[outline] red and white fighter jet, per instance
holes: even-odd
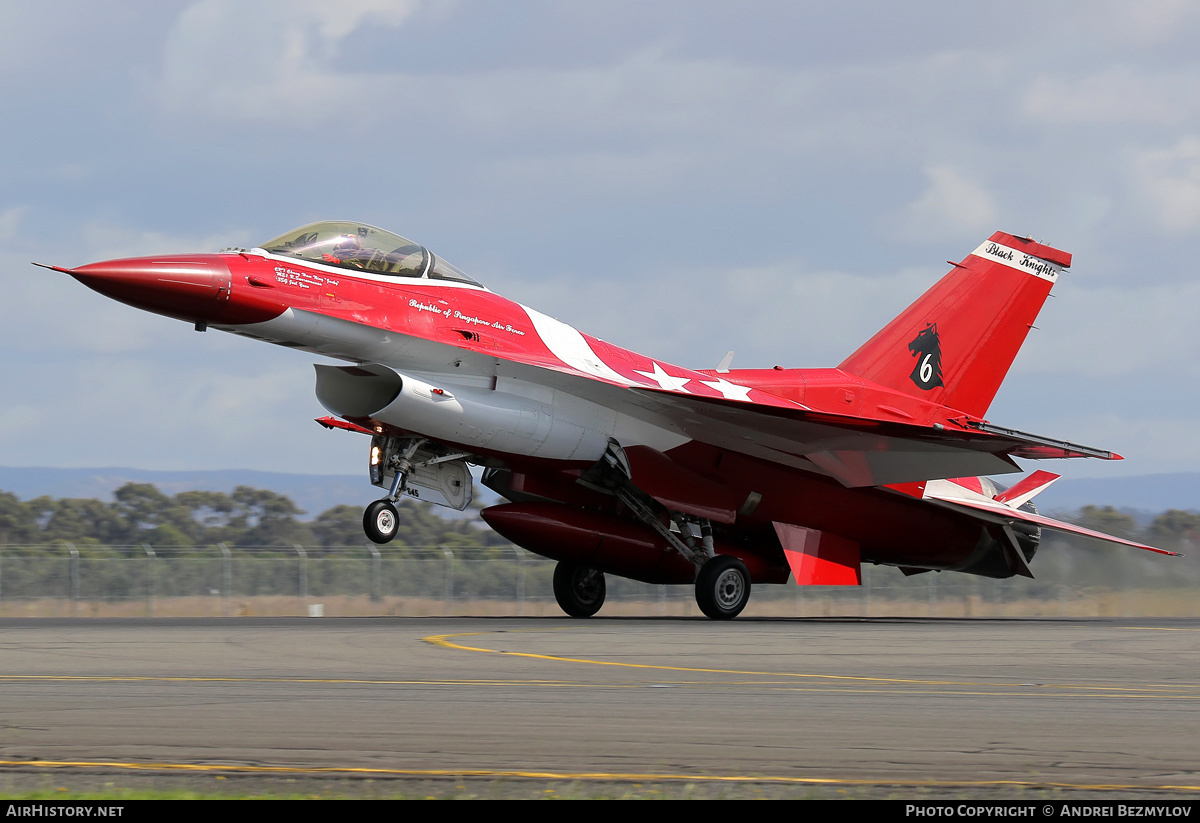
[[[481,512],[497,533],[558,563],[553,584],[559,605],[572,616],[591,616],[604,603],[606,573],[653,583],[694,583],[699,606],[709,618],[731,619],[744,609],[753,583],[859,584],[863,562],[895,566],[907,574],[951,570],[998,578],[1030,574],[1043,527],[1167,553],[1041,516],[1029,500],[1058,476],[1040,470],[1007,489],[982,476],[1021,471],[1013,458],[1120,458],[1117,454],[994,426],[983,417],[1055,281],[1072,262],[1069,253],[998,231],[835,369],[734,369],[692,370],[626,350],[494,293],[418,243],[359,222],[321,222],[296,229],[253,249],[115,260],[62,270],[100,293],[149,312],[345,361],[348,365],[316,365],[316,396],[332,415],[317,422],[370,435],[369,479],[388,493],[365,509],[364,527],[371,540],[385,544],[397,531],[396,501],[405,494],[462,510],[472,499],[470,464],[483,467],[482,482],[509,501]]]

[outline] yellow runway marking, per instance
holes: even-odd
[[[897,693],[879,686],[922,687],[918,690],[906,689],[905,694],[1048,696],[1079,696],[1080,691],[1090,696],[1153,697],[1175,699],[1200,699],[1200,684],[1146,684],[1135,686],[1069,683],[1005,683],[949,680],[892,678],[797,672],[743,670],[614,661],[527,652],[505,651],[453,642],[451,638],[516,633],[486,631],[426,636],[423,641],[445,649],[501,655],[556,662],[680,673],[732,675],[743,679],[717,682],[685,679],[644,683],[599,683],[546,679],[455,679],[449,678],[399,679],[301,678],[123,675],[64,675],[18,674],[0,675],[0,683],[27,682],[94,683],[110,682],[185,683],[279,683],[319,685],[537,687],[624,689],[658,687],[754,687],[795,691],[836,691],[856,694]],[[785,685],[797,679],[830,683],[830,688]],[[566,631],[571,629],[538,629],[533,632]],[[842,684],[836,690],[832,683]]]
[[[116,769],[132,771],[306,775],[372,775],[386,777],[453,778],[513,778],[588,781],[775,783],[784,784],[844,786],[889,786],[943,788],[1011,787],[1032,789],[1051,788],[1104,791],[1177,791],[1200,792],[1200,785],[1083,784],[1058,781],[1029,781],[1007,780],[983,781],[876,779],[849,779],[768,775],[720,775],[702,774],[571,772],[493,769],[417,769],[345,767],[259,766],[222,764],[205,764],[103,761],[0,760],[0,768],[77,769]]]
[[[935,686],[1038,689],[1042,690],[1059,689],[1079,690],[1100,693],[1116,693],[1122,696],[1172,696],[1195,697],[1200,695],[1186,693],[1200,688],[1197,684],[1146,684],[1138,686],[1113,686],[1093,684],[1055,683],[985,683],[968,681],[909,679],[792,672],[777,672],[677,666],[600,660],[525,652],[502,651],[452,642],[451,638],[514,633],[509,631],[492,632],[471,632],[426,636],[423,641],[446,649],[503,655],[549,661],[650,670],[735,675],[758,677],[806,679],[861,683]],[[1173,695],[1182,690],[1184,695]]]

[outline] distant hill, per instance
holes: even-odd
[[[1086,505],[1109,506],[1119,509],[1157,514],[1169,509],[1200,510],[1200,472],[1182,472],[1107,478],[1093,478],[1071,479],[1064,477],[1035,499],[1036,504],[1041,511],[1072,511]]]
[[[289,496],[306,513],[305,520],[339,504],[362,506],[382,495],[364,475],[310,475],[244,470],[195,471],[155,471],[115,467],[70,469],[33,467],[0,467],[0,490],[12,492],[24,501],[39,496],[110,499],[113,491],[128,482],[151,483],[168,495],[195,489],[231,492],[238,484],[267,489]],[[1073,511],[1086,505],[1106,506],[1153,515],[1169,509],[1200,510],[1200,471],[1098,479],[1061,479],[1035,500],[1041,511]],[[494,493],[477,486],[477,493],[489,503],[494,500]]]

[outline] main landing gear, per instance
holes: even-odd
[[[566,561],[560,561],[556,566],[553,578],[553,588],[556,601],[565,613],[573,617],[592,617],[602,606],[606,596],[606,585],[603,573],[591,568]]]
[[[708,617],[715,620],[729,620],[740,614],[747,604],[750,596],[751,584],[749,573],[744,563],[735,557],[728,555],[715,555],[700,567],[695,584],[696,601],[702,612]]]
[[[668,510],[669,517],[676,525],[677,532],[670,531],[643,498],[629,485],[617,488],[616,493],[629,510],[647,525],[659,532],[671,547],[697,566],[695,595],[698,606],[707,617],[716,620],[729,620],[741,613],[748,603],[751,590],[751,579],[746,565],[735,556],[715,554],[712,526],[708,520],[690,517]],[[693,524],[698,527],[699,535],[693,534]]]
[[[727,555],[717,555],[706,562],[699,570],[695,584],[695,593],[697,604],[706,616],[715,620],[730,620],[740,614],[748,603],[751,590],[750,576],[744,563],[737,558]],[[591,617],[597,613],[605,601],[606,587],[604,574],[589,567],[561,560],[557,565],[553,577],[553,589],[557,603],[564,612],[573,617]]]
[[[706,616],[715,620],[729,620],[740,614],[748,603],[751,591],[751,580],[747,565],[737,557],[716,553],[712,523],[707,519],[667,509],[634,485],[627,456],[617,441],[611,439],[604,454],[579,480],[586,486],[615,495],[629,513],[660,536],[666,544],[696,567],[695,594],[697,605]],[[594,615],[603,603],[604,591],[603,575],[599,572],[562,561],[558,564],[554,578],[554,590],[559,605],[570,615],[580,617]]]

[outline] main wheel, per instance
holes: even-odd
[[[385,544],[389,542],[396,536],[398,529],[398,512],[394,504],[386,499],[380,499],[370,504],[364,512],[363,523],[364,530],[369,539],[378,544]]]
[[[603,606],[606,594],[606,585],[603,573],[591,568],[560,560],[556,567],[553,578],[553,588],[556,600],[564,612],[573,617],[591,617]]]
[[[735,557],[727,555],[717,555],[709,560],[701,567],[695,583],[697,604],[705,615],[714,620],[729,620],[739,615],[748,603],[751,589],[750,576],[744,563]]]

